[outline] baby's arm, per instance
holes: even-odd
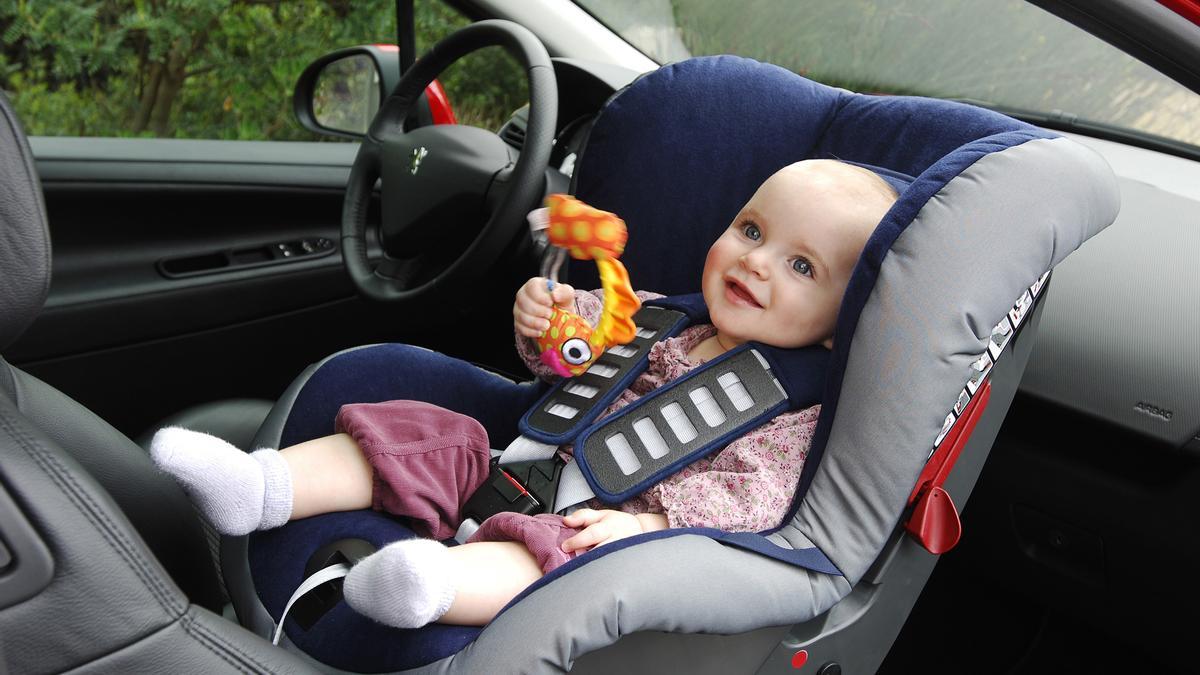
[[[668,523],[665,515],[645,513],[636,515],[616,510],[598,510],[583,508],[563,518],[564,525],[575,528],[584,528],[581,532],[563,542],[562,547],[563,552],[582,551],[641,533],[667,529]]]
[[[546,279],[538,277],[527,282],[518,293],[517,301],[514,305],[514,320],[517,332],[516,346],[519,355],[531,372],[538,378],[552,382],[560,378],[549,367],[540,361],[540,355],[533,340],[545,329],[539,327],[530,334],[523,329],[522,318],[532,321],[532,326],[547,326],[546,318],[550,315],[546,298],[550,295],[546,290]],[[597,324],[603,309],[603,291],[599,289],[591,291],[578,291],[566,285],[575,305],[559,301],[558,289],[565,284],[556,284],[554,298],[560,307],[572,310],[593,326]],[[529,307],[532,302],[546,311],[540,318],[525,310],[519,317],[518,306]],[[663,297],[661,294],[637,290],[636,295],[642,302]],[[522,305],[522,294],[527,291],[533,296]],[[534,299],[540,297],[540,301]]]

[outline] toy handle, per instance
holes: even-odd
[[[526,216],[531,232],[531,236],[537,247],[543,253],[539,275],[547,279],[547,289],[550,293],[558,282],[558,273],[566,257],[566,250],[557,246],[550,241],[548,229],[550,225],[550,210],[547,206],[532,211]]]

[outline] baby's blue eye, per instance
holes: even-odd
[[[806,258],[797,258],[792,261],[792,266],[793,270],[802,275],[811,277],[813,274],[813,269],[811,264]]]
[[[747,223],[743,225],[742,231],[745,236],[750,239],[756,241],[761,238],[761,232],[758,226],[753,223]]]

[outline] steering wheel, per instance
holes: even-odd
[[[509,21],[489,20],[471,24],[442,40],[408,70],[382,104],[361,143],[349,176],[342,216],[342,248],[345,265],[357,289],[369,299],[408,303],[454,283],[467,281],[487,270],[525,225],[525,216],[542,195],[556,122],[557,88],[552,63],[542,43],[526,28]],[[528,121],[523,149],[519,153],[491,131],[464,125],[431,125],[405,132],[403,122],[429,83],[454,62],[477,49],[497,45],[505,48],[525,67],[530,97]],[[385,257],[375,266],[368,259],[367,213],[376,180],[381,180],[382,219],[379,236]]]

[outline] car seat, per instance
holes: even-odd
[[[840,312],[823,408],[791,511],[783,525],[745,545],[720,544],[712,533],[674,530],[632,537],[581,556],[532,585],[484,628],[431,625],[414,631],[386,628],[354,613],[341,601],[333,584],[299,621],[288,616],[285,641],[327,668],[369,672],[734,672],[792,672],[806,661],[872,673],[883,659],[937,558],[956,538],[953,501],[964,504],[1010,402],[1028,354],[1050,268],[1115,218],[1118,206],[1116,183],[1103,159],[1066,138],[983,109],[934,99],[861,95],[821,85],[774,66],[736,56],[694,58],[648,73],[614,96],[598,115],[576,166],[571,192],[590,204],[623,216],[631,233],[624,260],[636,287],[671,294],[696,292],[706,250],[762,181],[780,167],[805,158],[835,158],[868,166],[901,189],[900,197],[873,234],[855,270]],[[341,404],[409,397],[443,405],[479,418],[498,448],[516,436],[516,420],[542,391],[538,383],[515,383],[438,354],[402,345],[376,345],[340,352],[305,370],[279,401],[257,436],[259,446],[282,447],[332,432],[334,415]],[[240,620],[259,635],[269,635],[288,598],[308,572],[328,561],[331,541],[358,538],[377,546],[412,535],[399,520],[368,511],[319,516],[223,543],[223,570]],[[576,265],[568,273],[577,288],[597,286],[592,269]],[[797,552],[813,552],[826,563],[804,565]]]

